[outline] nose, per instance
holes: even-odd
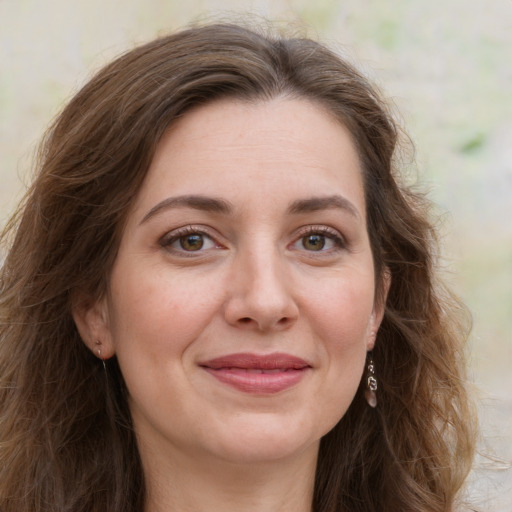
[[[224,312],[225,318],[228,323],[239,328],[264,332],[269,331],[281,331],[290,328],[296,321],[299,315],[299,309],[293,293],[293,284],[285,263],[276,251],[262,251],[261,248],[246,255],[239,255],[233,265]]]

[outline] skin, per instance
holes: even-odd
[[[129,402],[148,485],[148,511],[309,510],[320,438],[337,423],[353,400],[364,370],[366,352],[371,349],[384,311],[375,302],[375,282],[372,257],[366,226],[364,193],[359,158],[348,131],[318,106],[303,99],[278,99],[251,103],[223,100],[193,110],[173,125],[161,141],[128,219],[112,274],[108,298],[74,310],[74,318],[85,342],[96,354],[99,344],[102,359],[117,355],[129,392]],[[303,359],[310,365],[298,383],[277,393],[246,392],[219,381],[199,365],[206,360],[240,352],[259,354],[286,353]],[[183,200],[191,195],[218,200],[230,211],[212,210],[212,202]]]

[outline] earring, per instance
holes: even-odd
[[[105,360],[106,359],[102,358],[101,351],[101,342],[100,340],[96,340],[96,342],[95,342],[97,346],[98,347],[96,351],[99,359],[102,361],[103,367],[106,373],[106,367]]]
[[[368,360],[366,378],[366,385],[365,396],[366,400],[371,407],[374,408],[377,406],[377,399],[376,392],[378,387],[377,380],[375,376],[375,368],[371,350],[368,354]]]

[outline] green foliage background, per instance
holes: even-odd
[[[194,20],[247,18],[249,12],[258,21],[261,16],[326,41],[359,65],[385,92],[400,113],[402,122],[415,144],[417,165],[411,169],[439,206],[448,275],[473,312],[474,328],[471,344],[472,371],[481,415],[484,450],[493,450],[500,460],[487,472],[485,461],[479,459],[469,493],[484,504],[484,511],[509,512],[512,508],[512,474],[507,468],[512,462],[512,41],[512,0],[293,0],[83,0],[0,0],[0,225],[5,221],[21,196],[24,185],[30,181],[31,162],[38,138],[63,104],[93,71],[117,54],[140,42],[184,26]]]

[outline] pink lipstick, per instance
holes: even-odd
[[[297,357],[283,353],[276,353],[265,355],[260,355],[248,353],[238,353],[217,358],[200,363],[199,366],[203,368],[211,375],[221,382],[244,392],[258,394],[271,394],[280,392],[297,384],[311,367],[306,361]]]

